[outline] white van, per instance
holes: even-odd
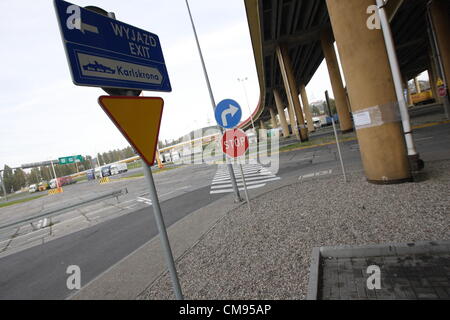
[[[31,184],[33,185],[30,185],[28,191],[30,192],[28,193],[33,193],[37,191],[37,185],[35,184]]]
[[[114,175],[129,171],[128,170],[127,165],[126,163],[115,163],[110,166],[111,175]]]

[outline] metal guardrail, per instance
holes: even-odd
[[[30,223],[38,219],[46,217],[52,217],[60,215],[67,211],[77,207],[85,205],[96,201],[114,197],[118,200],[119,196],[127,194],[128,192],[127,188],[122,189],[88,199],[82,201],[78,203],[73,204],[63,208],[52,209],[52,210],[42,213],[41,214],[24,219],[0,226],[0,230],[19,225],[24,224]]]

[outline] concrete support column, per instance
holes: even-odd
[[[416,94],[417,94],[421,93],[421,89],[419,81],[417,77],[415,77],[414,80],[416,90]]]
[[[331,30],[325,30],[321,36],[321,42],[322,48],[326,61],[336,106],[337,113],[338,113],[340,128],[342,132],[349,132],[353,131],[353,126],[350,114],[350,110],[340,71],[336,54]]]
[[[276,118],[275,111],[274,112],[273,108],[269,108],[269,110],[271,118],[271,122],[272,128],[277,128],[278,126]]]
[[[433,0],[431,6],[431,14],[433,22],[435,29],[437,39],[439,52],[441,57],[445,75],[445,80],[443,79],[446,82],[447,86],[450,86],[450,25],[449,17],[450,13],[450,3],[446,0]]]
[[[291,122],[292,130],[301,141],[308,141],[308,131],[303,123],[305,123],[300,103],[298,91],[297,86],[293,72],[292,67],[291,61],[287,51],[286,47],[282,46],[277,46],[276,51],[277,55],[283,80],[290,110],[297,115],[297,121],[295,121],[295,115],[294,118],[294,125],[292,121]],[[300,130],[297,129],[297,122],[300,126]]]
[[[431,63],[430,65],[427,71],[428,71],[429,82],[433,97],[436,101],[437,102],[439,102],[439,98],[437,92],[436,80],[437,81],[433,68]]]
[[[277,89],[274,89],[273,92],[276,106],[280,120],[281,125],[284,138],[285,137],[289,137],[290,135],[288,126],[286,118],[282,101],[279,93]]]
[[[299,130],[296,130],[297,124],[297,122],[295,117],[294,112],[291,107],[288,106],[287,111],[288,109],[288,114],[290,126],[291,126],[291,130],[290,130],[292,135],[296,135],[297,139],[299,139],[298,133],[299,135]]]
[[[307,126],[309,132],[314,132],[315,130],[314,123],[312,119],[309,102],[305,86],[303,83],[300,87],[300,93],[302,101],[304,113],[306,118]]]
[[[360,148],[361,156],[367,180],[372,183],[387,184],[398,183],[412,180],[401,120],[381,122],[377,120],[373,113],[393,113],[397,100],[383,35],[380,29],[369,30],[366,23],[368,18],[367,8],[372,5],[376,5],[375,0],[326,0],[327,5],[347,84],[348,91],[353,113],[364,112],[369,118],[369,125],[356,131]]]

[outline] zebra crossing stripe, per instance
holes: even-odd
[[[251,182],[255,182],[255,181],[260,183],[268,181],[273,181],[281,179],[280,177],[273,176],[271,177],[253,177],[249,178],[245,177],[245,180]],[[227,180],[223,180],[225,181],[221,181],[213,182],[212,185],[218,185],[229,184],[229,181]],[[240,178],[238,178],[236,179],[238,183],[242,182],[244,181]]]
[[[227,189],[213,190],[210,191],[210,194],[229,193],[230,193],[234,191],[232,188],[231,189]],[[265,183],[263,184],[248,186],[247,185],[247,189],[254,189],[262,187],[266,186],[265,185]],[[237,188],[241,191],[242,191],[245,189],[242,187]]]
[[[275,181],[280,179],[280,177],[275,177],[273,178],[267,179],[259,181],[253,181],[247,182],[247,179],[245,184],[250,185],[260,184],[264,182]],[[211,189],[215,189],[222,188],[225,186],[231,185],[228,183],[224,185],[215,185],[211,186]],[[243,182],[237,182],[238,187],[239,186],[243,186]]]
[[[243,165],[243,169],[245,180],[247,181],[248,189],[254,189],[259,188],[265,186],[269,182],[279,180],[281,179],[265,168],[261,165],[257,164],[252,164],[250,165]],[[215,174],[211,184],[210,194],[224,193],[228,193],[233,192],[229,174],[225,167],[220,167]],[[234,172],[239,190],[244,190],[243,185],[243,178],[239,170],[234,171]]]
[[[264,173],[260,174],[248,174],[250,175],[244,174],[246,179],[248,178],[246,177],[261,177],[274,176],[273,174],[269,173]],[[226,178],[213,179],[213,182],[225,181],[230,179],[230,177],[226,177]],[[235,175],[236,179],[242,179],[242,178],[239,173],[239,175]]]
[[[144,204],[152,205],[152,201],[149,199],[142,197],[137,197],[136,201],[146,203]]]

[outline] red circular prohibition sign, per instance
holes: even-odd
[[[239,129],[232,129],[225,131],[222,137],[222,151],[230,157],[236,158],[241,156],[245,154],[249,147],[249,141],[247,136],[243,130]]]

